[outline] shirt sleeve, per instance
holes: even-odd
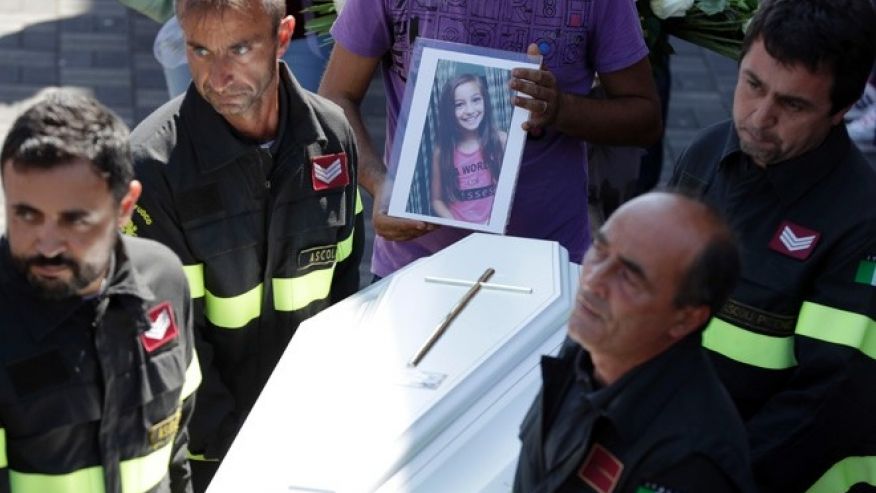
[[[828,264],[813,283],[814,287],[802,304],[795,329],[794,341],[797,364],[788,384],[747,422],[755,477],[764,491],[804,491],[818,481],[830,481],[832,477],[844,478],[841,483],[827,487],[821,491],[845,491],[856,482],[867,478],[855,476],[855,470],[860,474],[867,468],[843,470],[843,460],[852,457],[876,466],[876,395],[873,391],[876,380],[876,346],[872,341],[876,330],[876,289],[873,285],[873,269],[876,258],[876,222],[860,226],[829,256]]]
[[[195,400],[195,392],[201,381],[201,375],[199,363],[194,345],[194,338],[192,330],[192,304],[190,298],[184,301],[184,317],[185,323],[183,329],[186,345],[187,368],[180,397],[181,401],[181,417],[178,431],[174,441],[169,472],[172,493],[188,493],[192,492],[191,473],[188,458],[188,448],[189,438],[188,425],[194,410]],[[186,290],[186,297],[190,293]]]
[[[612,0],[604,1],[598,0],[593,2],[593,9],[594,17],[592,38],[589,44],[589,56],[597,73],[609,73],[621,70],[630,66],[647,56],[648,51],[641,28],[638,12],[635,5],[634,0]]]
[[[392,44],[392,30],[386,6],[386,0],[348,0],[332,27],[331,34],[335,42],[357,55],[370,58],[382,56],[389,51]]]
[[[364,251],[364,215],[360,207],[354,218],[355,225],[348,238],[342,241],[340,245],[349,242],[351,249],[347,257],[338,262],[332,283],[331,292],[331,301],[333,304],[358,291],[360,282],[359,267]],[[361,204],[357,193],[356,203]]]
[[[347,126],[346,144],[344,148],[349,160],[349,171],[351,178],[351,183],[347,188],[348,196],[346,207],[353,212],[347,216],[352,220],[353,226],[352,230],[344,230],[345,238],[339,238],[337,256],[337,264],[332,281],[331,292],[331,302],[335,303],[358,291],[360,281],[359,268],[364,252],[365,235],[364,214],[360,191],[357,185],[358,157],[354,136],[351,128]]]
[[[213,348],[202,335],[206,326],[204,310],[205,289],[203,275],[203,266],[191,253],[173,204],[172,194],[162,169],[166,165],[150,157],[135,157],[136,177],[143,183],[143,191],[132,219],[132,227],[126,228],[128,233],[158,241],[171,248],[181,260],[188,280],[193,302],[193,328],[196,350],[198,355],[202,379],[197,398],[199,405],[195,408],[189,427],[189,447],[193,454],[213,459],[223,457],[241,422],[237,413],[235,399],[224,383],[213,361]]]

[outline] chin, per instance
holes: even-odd
[[[76,290],[70,283],[55,279],[49,279],[33,276],[28,276],[28,280],[42,298],[55,301],[69,298],[76,295]]]
[[[586,348],[591,341],[595,339],[596,332],[592,326],[592,323],[588,324],[588,322],[574,316],[573,315],[568,324],[568,337],[581,346]]]

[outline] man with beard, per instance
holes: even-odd
[[[742,280],[704,334],[703,342],[746,423],[755,476],[762,491],[847,491],[857,483],[873,484],[876,467],[876,346],[872,343],[876,328],[876,207],[876,172],[849,139],[842,117],[863,93],[876,50],[876,16],[869,0],[774,0],[762,3],[746,34],[733,106],[733,119],[704,130],[680,159],[671,182],[696,191],[725,211],[742,244]]]
[[[191,329],[191,301],[181,264],[169,249],[155,242],[120,236],[119,228],[128,221],[140,192],[140,184],[134,180],[127,128],[114,114],[94,100],[71,92],[60,91],[48,94],[16,119],[3,145],[0,162],[8,223],[6,233],[0,240],[0,491],[25,492],[74,491],[190,491],[186,430],[200,376]]]
[[[522,447],[514,488],[514,492],[712,492],[753,491],[743,426],[700,345],[700,333],[714,310],[720,307],[737,279],[738,256],[731,232],[715,212],[703,204],[676,194],[650,193],[628,202],[616,211],[596,235],[582,262],[579,288],[568,326],[569,342],[558,358],[542,357],[543,388],[521,426]]]
[[[356,182],[356,151],[353,134],[339,107],[301,88],[286,65],[278,59],[286,49],[294,27],[294,17],[286,16],[284,0],[184,0],[177,2],[177,15],[184,33],[193,83],[184,97],[169,102],[145,120],[132,133],[136,172],[144,190],[127,233],[156,239],[174,249],[183,262],[194,300],[194,326],[205,383],[198,392],[199,405],[190,425],[193,480],[197,492],[205,488],[300,322],[359,289],[358,269],[364,238]]]

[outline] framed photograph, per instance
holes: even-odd
[[[390,160],[390,169],[394,172],[388,210],[389,215],[467,229],[503,234],[508,220],[526,136],[520,125],[529,117],[529,111],[512,105],[513,91],[507,87],[514,67],[539,68],[541,59],[524,54],[420,38],[416,43]]]

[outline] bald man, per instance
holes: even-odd
[[[544,492],[751,491],[747,447],[742,423],[700,346],[700,332],[714,312],[719,308],[736,282],[739,260],[732,234],[712,209],[692,199],[672,193],[650,193],[621,206],[596,235],[583,260],[578,295],[568,326],[569,340],[558,358],[542,358],[543,387],[521,426],[522,448],[514,487],[517,492]]]

